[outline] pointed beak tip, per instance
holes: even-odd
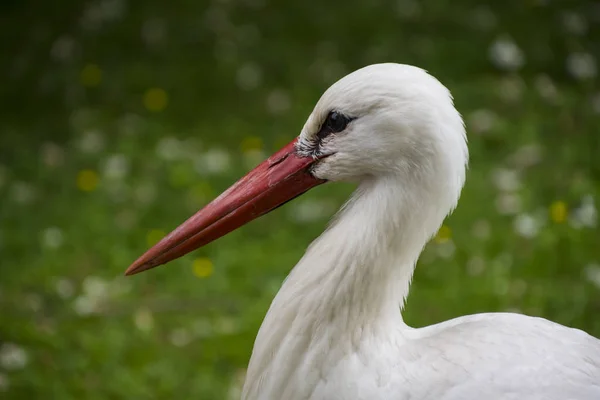
[[[149,262],[140,263],[136,262],[134,263],[128,267],[124,274],[126,276],[132,276],[152,268],[156,266]]]
[[[132,265],[133,266],[128,267],[124,274],[126,276],[131,276],[136,274],[142,271],[138,271],[138,269]]]

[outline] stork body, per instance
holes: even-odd
[[[415,330],[403,322],[399,309],[406,294],[416,255],[408,255],[394,246],[402,237],[423,228],[419,224],[394,227],[390,222],[390,210],[378,203],[382,192],[371,189],[357,197],[323,236],[314,243],[286,280],[271,306],[257,337],[248,371],[242,400],[280,399],[343,400],[476,400],[480,399],[531,400],[600,399],[600,341],[579,330],[567,328],[543,319],[508,313],[481,314],[462,317]],[[398,203],[399,197],[389,190],[389,205]],[[373,215],[365,216],[365,210],[373,211]],[[351,218],[359,214],[366,219]]]
[[[579,330],[568,328],[543,319],[505,313],[466,316],[417,330],[404,324],[401,312],[419,253],[457,203],[464,181],[468,156],[464,126],[446,87],[419,68],[395,64],[381,64],[362,68],[337,82],[323,94],[297,139],[261,165],[140,258],[127,271],[134,273],[160,265],[207,243],[324,181],[356,181],[359,187],[329,228],[316,240],[290,274],[272,303],[256,339],[243,391],[242,400],[466,400],[482,399],[555,400],[600,400],[600,341]]]

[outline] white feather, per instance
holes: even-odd
[[[344,132],[331,135],[323,141],[321,151],[330,155],[316,165],[312,173],[322,179],[359,181],[358,189],[331,225],[310,247],[288,277],[273,302],[258,333],[248,370],[242,398],[246,400],[384,400],[416,399],[421,400],[508,399],[531,400],[600,400],[600,341],[583,332],[540,319],[514,314],[482,314],[463,317],[425,328],[413,329],[404,323],[400,310],[407,295],[415,264],[423,247],[456,205],[464,182],[468,156],[464,125],[447,89],[423,70],[406,65],[382,64],[366,67],[343,78],[326,91],[309,117],[300,135],[300,142],[308,147],[329,111],[336,110],[356,118]]]

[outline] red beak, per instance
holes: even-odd
[[[174,230],[134,262],[126,271],[125,275],[132,275],[169,262],[203,246],[283,204],[325,181],[315,178],[308,170],[318,159],[300,156],[295,152],[297,138],[263,162],[214,200]]]

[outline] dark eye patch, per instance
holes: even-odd
[[[333,133],[337,133],[342,132],[353,119],[339,112],[334,110],[335,111],[330,111],[328,115],[316,136],[320,144],[327,136]]]
[[[322,154],[321,146],[323,141],[330,135],[344,131],[347,127],[349,123],[353,121],[357,117],[350,117],[338,111],[332,110],[328,114],[325,120],[322,124],[318,132],[307,140],[299,141],[297,145],[297,149],[298,153],[304,156],[311,156],[316,157]]]

